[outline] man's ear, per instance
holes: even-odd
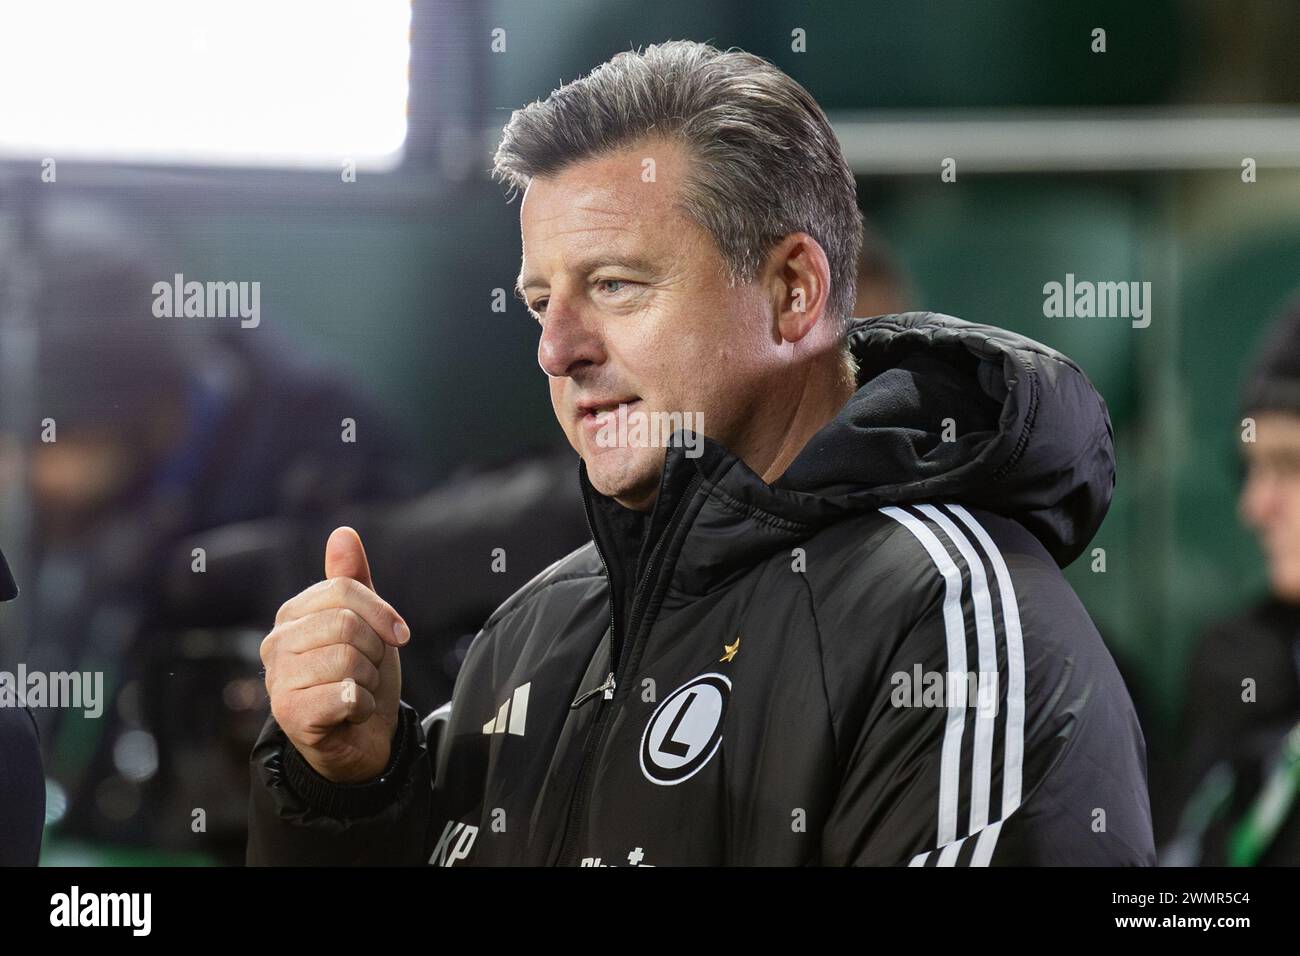
[[[829,261],[821,245],[808,233],[793,233],[782,239],[769,253],[765,267],[773,300],[775,325],[774,332],[782,340],[792,343],[799,342],[813,330],[826,313],[830,288]]]

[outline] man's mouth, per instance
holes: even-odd
[[[601,419],[605,416],[615,412],[622,406],[632,406],[640,401],[639,396],[618,399],[580,402],[578,405],[579,419],[585,423],[593,422]]]

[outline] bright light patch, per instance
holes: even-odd
[[[162,163],[340,168],[347,159],[361,168],[384,169],[398,164],[406,134],[410,14],[409,0],[45,0],[0,6],[0,152],[1,156]]]

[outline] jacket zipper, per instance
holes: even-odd
[[[579,698],[584,700],[598,691],[606,691],[598,704],[598,712],[595,723],[588,735],[580,768],[575,797],[569,811],[558,859],[560,865],[571,865],[570,856],[576,849],[576,835],[582,820],[594,781],[590,780],[595,754],[600,750],[613,708],[602,706],[604,700],[613,700],[616,687],[626,675],[635,641],[641,629],[637,614],[647,584],[656,581],[660,554],[676,527],[681,511],[692,498],[703,478],[697,473],[692,478],[675,507],[648,561],[645,573],[635,589],[632,608],[628,620],[630,639],[627,646],[621,647],[615,672],[611,672],[603,686]],[[584,502],[589,528],[611,591],[610,609],[611,623],[611,653],[614,637],[614,608],[615,590],[591,517],[590,504],[584,487]]]
[[[577,709],[587,700],[599,693],[604,693],[604,699],[612,699],[616,685],[615,680],[615,673],[610,671],[603,684],[593,689],[582,694],[573,701],[570,705],[570,709]]]

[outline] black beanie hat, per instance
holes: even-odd
[[[1267,335],[1245,384],[1242,396],[1242,412],[1279,411],[1300,413],[1300,298],[1295,298],[1289,305]]]

